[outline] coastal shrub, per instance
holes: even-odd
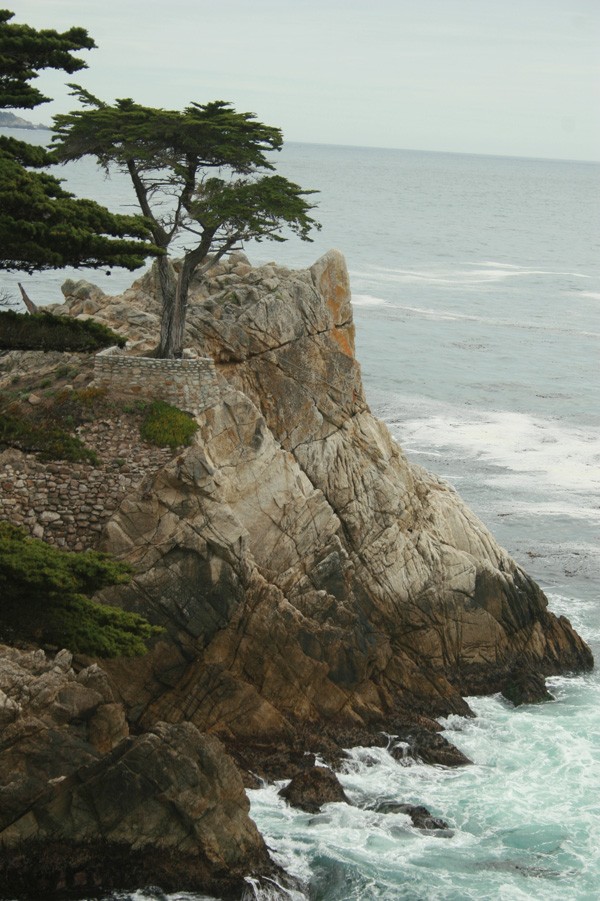
[[[130,579],[131,571],[128,566],[105,555],[90,551],[79,553],[64,551],[29,536],[24,529],[1,521],[0,526],[0,638],[5,641],[24,640],[46,645],[65,647],[72,651],[101,657],[136,656],[146,652],[146,641],[163,630],[149,624],[143,617],[111,606],[96,603],[88,596],[107,586],[125,583]]]
[[[99,418],[112,418],[118,411],[118,407],[115,403],[114,397],[109,397],[106,389],[92,386],[88,386],[75,390],[58,390],[53,397],[51,404],[43,415],[50,416],[63,427],[71,427],[94,421]]]
[[[180,410],[162,401],[154,401],[150,405],[140,428],[141,438],[155,445],[174,449],[180,446],[190,444],[194,434],[198,428],[198,424],[191,415]]]
[[[38,422],[32,421],[18,413],[7,412],[0,416],[0,447],[15,447],[25,452],[38,453],[43,460],[65,460],[71,462],[81,462],[97,465],[99,461],[97,454],[85,446],[78,437],[69,433],[58,425],[52,425],[46,421]]]
[[[81,320],[44,313],[28,314],[7,310],[0,312],[0,350],[26,350],[88,352],[96,351],[114,345],[124,347],[127,340],[94,319]]]

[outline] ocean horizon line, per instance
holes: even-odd
[[[454,156],[481,157],[493,159],[505,159],[538,162],[579,163],[594,165],[600,165],[600,159],[595,160],[586,158],[560,157],[518,154],[447,150],[437,150],[414,147],[391,147],[379,145],[348,144],[344,143],[311,141],[285,140],[283,144],[292,144],[298,146],[310,146],[322,148],[352,149],[366,151],[376,150],[390,152],[413,153],[422,153],[435,155]],[[30,123],[32,127],[0,125],[0,129],[14,131],[53,131],[53,126],[45,124]]]
[[[285,140],[284,145],[307,146],[325,148],[348,149],[366,151],[376,150],[389,152],[412,153],[421,153],[435,155],[481,157],[493,159],[506,159],[536,162],[581,163],[595,165],[600,165],[600,159],[596,160],[580,158],[531,156],[519,154],[483,153],[468,151],[434,150],[428,149],[404,147],[387,147],[376,145],[343,144],[338,143],[290,140]]]

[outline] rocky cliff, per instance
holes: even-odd
[[[137,574],[131,586],[106,592],[106,597],[166,626],[170,639],[159,641],[142,666],[119,663],[110,668],[136,724],[147,727],[158,720],[189,722],[220,737],[239,755],[291,746],[308,750],[360,740],[408,722],[432,725],[429,717],[450,712],[470,713],[464,695],[500,691],[521,672],[548,674],[591,667],[590,652],[565,619],[550,614],[543,593],[496,542],[450,486],[408,462],[384,425],[369,413],[355,356],[350,288],[343,257],[333,250],[308,270],[296,272],[272,266],[252,269],[242,255],[234,255],[193,286],[188,327],[190,347],[215,359],[221,380],[221,400],[200,415],[196,443],[129,495],[107,525],[102,547],[132,562]],[[156,306],[150,275],[118,300],[87,294],[95,316],[126,332],[130,322],[138,352],[151,345]],[[84,310],[81,296],[64,307],[73,315]]]
[[[0,898],[90,897],[116,889],[159,883],[164,890],[204,890],[222,896],[240,898],[248,874],[271,876],[276,873],[263,841],[248,814],[249,805],[239,773],[216,737],[201,735],[193,725],[157,723],[144,734],[131,737],[122,706],[116,702],[106,675],[95,663],[75,673],[71,654],[64,650],[50,658],[41,650],[26,652],[0,644]]]
[[[447,484],[408,462],[384,425],[368,411],[356,358],[348,277],[342,255],[332,251],[305,272],[270,266],[254,269],[237,253],[193,283],[188,320],[189,347],[215,360],[219,387],[200,416],[193,445],[168,458],[137,448],[134,422],[98,422],[99,433],[110,432],[100,443],[94,426],[79,431],[99,452],[100,470],[93,470],[96,505],[83,504],[75,520],[103,530],[100,547],[130,562],[136,573],[130,585],[107,590],[97,597],[139,612],[166,629],[142,659],[93,662],[0,646],[0,897],[72,897],[147,884],[239,897],[246,876],[282,879],[249,815],[241,779],[225,749],[233,754],[250,784],[253,775],[290,776],[314,764],[314,751],[333,762],[348,745],[382,743],[382,732],[402,740],[402,752],[429,762],[460,766],[469,761],[439,735],[435,715],[470,712],[465,695],[499,691],[531,701],[544,697],[544,675],[591,667],[591,653],[566,620],[553,616],[539,587],[521,570]],[[150,272],[121,297],[110,298],[88,284],[67,283],[59,315],[93,316],[130,337],[130,352],[143,353],[155,346],[160,315]],[[13,491],[1,515],[23,508],[21,492],[41,484],[32,477],[43,466],[12,450],[3,462]],[[45,494],[60,520],[65,473],[53,467]],[[115,482],[112,457],[124,448],[134,461]],[[39,496],[22,523],[39,530],[44,504]],[[69,475],[69,490],[89,495],[84,469]],[[56,540],[69,547],[80,538],[67,524]]]

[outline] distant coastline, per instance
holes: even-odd
[[[35,124],[10,112],[0,111],[0,127],[9,128],[33,130],[49,130],[49,126],[41,124]]]

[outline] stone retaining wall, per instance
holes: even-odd
[[[151,400],[160,399],[194,415],[198,414],[219,401],[219,390],[214,362],[210,357],[169,360],[128,355],[113,347],[96,354],[94,366],[94,380],[96,385],[128,395]]]
[[[150,477],[173,457],[173,450],[153,446],[140,440],[138,424],[122,420],[114,422],[100,421],[78,428],[79,437],[96,450],[100,459],[99,466],[61,461],[43,462],[32,455],[9,449],[0,455],[0,519],[25,527],[35,537],[42,538],[55,546],[77,551],[95,547],[104,525],[117,508],[124,497],[137,487],[145,477]]]

